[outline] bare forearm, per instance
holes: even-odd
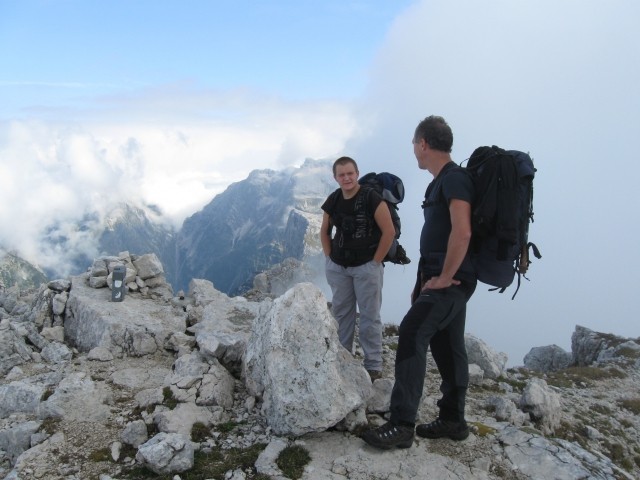
[[[450,280],[452,279],[460,267],[466,255],[469,245],[470,238],[468,236],[456,235],[452,233],[449,238],[447,249],[447,253],[444,262],[442,271],[440,275],[443,279]]]

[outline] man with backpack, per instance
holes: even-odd
[[[359,171],[355,160],[349,157],[340,157],[333,163],[333,175],[340,188],[333,192],[322,205],[323,215],[320,237],[326,259],[325,274],[332,291],[332,312],[337,321],[339,340],[346,349],[352,353],[356,322],[356,304],[360,312],[359,337],[364,354],[364,366],[372,380],[381,378],[382,364],[382,323],[380,315],[383,280],[383,261],[395,238],[396,233],[388,206],[374,189],[361,186],[358,182]],[[332,238],[333,227],[337,230]]]
[[[395,367],[395,383],[391,394],[390,421],[379,427],[365,432],[362,437],[368,444],[381,449],[408,448],[413,444],[414,432],[423,437],[462,440],[468,437],[469,429],[464,416],[465,401],[468,382],[468,363],[464,337],[466,305],[476,286],[476,275],[469,257],[469,248],[471,237],[471,206],[474,199],[474,185],[469,175],[451,159],[450,153],[453,141],[452,131],[444,119],[438,116],[429,116],[418,124],[412,142],[419,169],[428,170],[434,177],[427,189],[423,205],[424,223],[420,240],[420,260],[416,285],[412,297],[412,305],[400,325]],[[426,355],[429,346],[441,377],[442,398],[438,401],[439,415],[435,421],[415,427],[416,418],[422,394],[426,368]]]

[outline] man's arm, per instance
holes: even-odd
[[[381,201],[374,214],[374,219],[382,233],[379,243],[374,256],[373,260],[379,263],[382,263],[392,244],[396,234],[395,230],[389,209],[385,201]]]
[[[454,279],[453,277],[462,263],[468,250],[471,237],[471,206],[469,202],[458,199],[451,199],[449,206],[452,227],[447,246],[447,252],[445,257],[442,271],[440,275],[429,279],[423,288],[438,289],[460,284],[460,281]]]
[[[323,212],[323,217],[322,224],[320,230],[320,238],[323,250],[325,256],[329,256],[331,253],[331,241],[330,234],[332,226],[329,214],[327,212]]]

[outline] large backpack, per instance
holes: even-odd
[[[528,280],[525,275],[530,263],[529,248],[537,259],[541,258],[538,248],[528,240],[529,224],[533,222],[533,181],[536,169],[530,156],[526,153],[515,150],[504,150],[496,146],[482,146],[473,151],[465,167],[473,180],[476,191],[476,197],[472,207],[472,239],[470,249],[471,259],[478,276],[478,280],[494,287],[502,293],[511,285],[517,273],[518,284],[512,300],[518,291],[521,281],[521,276]]]
[[[401,234],[401,223],[398,212],[398,204],[403,201],[405,192],[403,183],[401,179],[395,175],[387,172],[376,173],[371,172],[358,179],[361,186],[371,188],[381,195],[388,206],[396,233],[394,241],[387,254],[384,260],[392,263],[404,265],[410,263],[410,259],[407,257],[405,249],[399,244],[398,240]]]

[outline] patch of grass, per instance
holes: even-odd
[[[233,421],[229,421],[219,424],[215,425],[214,428],[217,431],[223,433],[228,433],[232,431],[238,426],[242,423],[235,422]]]
[[[182,480],[200,480],[207,479],[224,480],[226,471],[240,469],[247,473],[247,479],[258,480],[269,480],[268,476],[256,473],[254,465],[260,453],[266,448],[266,444],[256,444],[246,449],[231,449],[227,450],[217,449],[209,451],[196,451],[194,457],[194,468],[179,475]],[[160,480],[173,480],[173,474],[159,476],[146,468],[138,465],[123,472],[119,477],[128,480],[145,480],[149,479]]]
[[[40,427],[40,430],[45,432],[50,435],[53,435],[57,430],[59,424],[61,420],[60,418],[49,417],[44,419]]]
[[[624,399],[619,401],[619,405],[623,408],[635,414],[636,415],[640,415],[640,398],[634,398],[632,399]]]
[[[587,438],[586,427],[582,424],[572,424],[566,421],[561,421],[559,426],[555,428],[553,436],[559,438],[572,442],[576,442],[584,448],[587,446]]]
[[[43,402],[45,401],[53,395],[55,391],[54,388],[50,387],[48,387],[43,393],[41,397],[41,401]]]
[[[178,401],[174,396],[172,391],[170,387],[168,386],[167,386],[163,388],[163,404],[165,405],[171,410],[175,409],[179,402]]]
[[[627,374],[623,371],[617,368],[613,367],[612,367],[607,370],[609,372],[610,378],[614,378],[623,379],[627,377]]]
[[[577,386],[585,388],[592,384],[590,382],[583,385],[579,384],[575,384],[573,380],[565,374],[561,373],[554,373],[547,378],[548,385],[553,386],[558,388],[569,389]]]
[[[385,325],[384,327],[383,336],[388,337],[394,336],[398,336],[399,334],[399,325]]]
[[[496,429],[493,428],[483,424],[479,422],[470,422],[470,425],[474,427],[474,431],[477,436],[484,437],[488,435],[492,435],[496,433]]]
[[[625,378],[626,374],[619,369],[611,368],[606,369],[589,366],[584,367],[572,367],[556,372],[549,373],[547,384],[563,388],[570,388],[573,386],[585,388],[593,386],[594,382],[611,378]]]
[[[104,462],[112,460],[110,448],[107,447],[92,451],[88,456],[88,459],[93,462]]]
[[[620,419],[619,421],[621,425],[625,428],[630,428],[634,426],[633,422],[627,419]]]
[[[621,347],[616,353],[620,356],[622,356],[631,359],[636,359],[640,358],[640,350],[628,347]]]
[[[195,422],[192,427],[191,434],[191,440],[199,443],[204,442],[210,435],[210,429],[204,423],[200,422]]]
[[[390,350],[397,351],[398,349],[398,343],[394,343],[396,342],[387,345]]]
[[[604,443],[605,448],[608,450],[609,458],[616,464],[628,471],[631,471],[633,468],[633,462],[626,453],[623,445],[619,443],[610,443],[607,439]]]
[[[591,410],[604,415],[610,415],[612,412],[610,408],[606,405],[602,404],[596,404],[598,403],[591,405]]]
[[[146,426],[148,438],[151,438],[160,432],[159,431],[157,425],[154,423],[149,423],[151,424],[146,424]]]
[[[284,475],[293,480],[300,479],[304,471],[304,468],[311,460],[309,453],[305,448],[299,445],[294,445],[285,448],[281,451],[276,460],[277,465]]]
[[[522,392],[526,386],[526,381],[522,380],[518,380],[502,376],[499,376],[497,380],[495,380],[499,383],[501,382],[510,385],[515,390],[519,392]]]

